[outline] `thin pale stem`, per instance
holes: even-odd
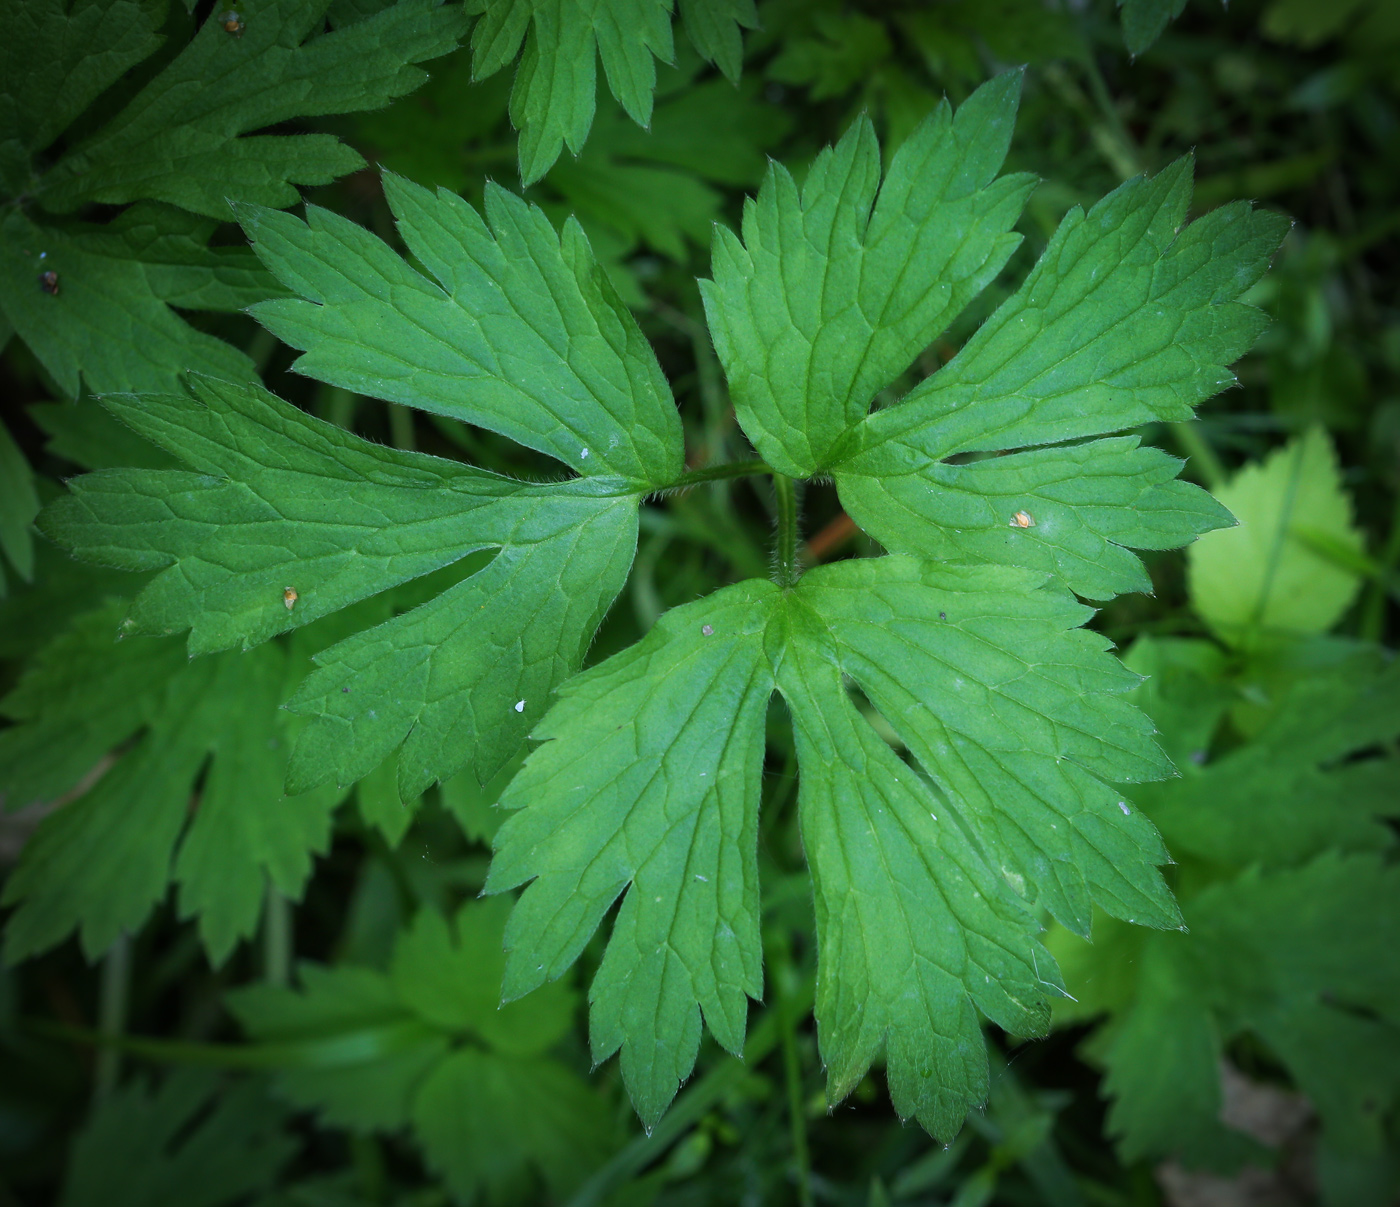
[[[1175,422],[1170,425],[1179,447],[1186,455],[1193,469],[1207,489],[1214,491],[1224,484],[1229,475],[1218,454],[1205,438],[1196,422]]]
[[[807,1136],[801,1065],[796,1040],[796,1025],[799,1015],[792,998],[787,997],[778,1006],[781,1017],[781,1039],[798,1199],[800,1207],[812,1207],[811,1169]]]
[[[112,1040],[119,1039],[125,1031],[130,995],[131,963],[131,939],[123,932],[113,943],[103,958],[101,971],[98,1032],[101,1036]],[[95,1065],[95,1098],[100,1102],[110,1097],[120,1080],[122,1053],[114,1044],[100,1048]]]
[[[777,535],[775,553],[774,580],[780,586],[786,588],[795,585],[799,574],[797,554],[798,532],[798,509],[796,484],[793,478],[774,472],[773,477],[776,505]]]
[[[387,403],[391,440],[395,448],[413,451],[417,448],[412,411],[408,408],[399,404]]]
[[[267,984],[284,988],[290,983],[293,954],[293,916],[291,903],[269,879],[266,893],[263,932],[264,975]]]

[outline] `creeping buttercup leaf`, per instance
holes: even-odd
[[[18,805],[76,789],[76,798],[43,819],[5,885],[3,902],[17,906],[6,928],[6,958],[12,961],[46,949],[77,929],[85,953],[95,958],[121,933],[138,929],[175,880],[180,914],[198,918],[200,935],[213,963],[223,963],[239,939],[250,937],[258,925],[269,881],[282,893],[297,899],[311,873],[311,855],[329,847],[329,819],[339,795],[327,788],[288,798],[284,792],[291,728],[276,706],[296,677],[283,647],[269,645],[244,658],[232,653],[190,664],[177,641],[140,638],[119,642],[120,601],[86,615],[44,649],[0,709],[18,724],[0,734],[0,788]],[[129,747],[107,766],[106,751],[125,740]]]
[[[487,566],[419,607],[317,655],[322,668],[302,685],[291,706],[314,717],[292,756],[291,788],[360,780],[398,750],[398,788],[403,801],[469,765],[484,782],[516,752],[557,684],[576,670],[607,608],[623,585],[635,551],[639,495],[674,480],[683,464],[680,424],[668,386],[636,323],[602,275],[576,223],[558,237],[540,212],[498,189],[487,191],[487,221],[460,199],[389,177],[386,186],[406,241],[433,275],[425,278],[363,229],[314,208],[305,223],[267,209],[245,215],[259,254],[285,284],[315,299],[263,302],[255,311],[274,331],[308,351],[295,365],[300,371],[496,430],[574,467],[581,477],[529,484],[438,458],[375,446],[252,388],[196,380],[193,397],[114,399],[108,403],[126,421],[186,462],[192,471],[115,471],[89,475],[47,513],[46,532],[87,559],[131,569],[171,566],[138,596],[129,620],[132,632],[170,633],[192,626],[191,653],[257,643],[487,548],[498,552]]]
[[[576,1003],[573,992],[558,984],[531,1001],[500,1008],[501,936],[509,905],[501,900],[467,904],[451,920],[425,909],[397,939],[388,973],[365,968],[301,965],[299,990],[257,985],[231,994],[229,1004],[251,1038],[281,1045],[290,1055],[276,1075],[275,1087],[297,1107],[315,1110],[326,1122],[363,1132],[411,1129],[429,1164],[443,1176],[456,1201],[470,1204],[483,1189],[496,1202],[509,1190],[525,1202],[535,1175],[557,1196],[565,1195],[602,1154],[607,1138],[598,1100],[583,1078],[547,1053],[570,1027]]]
[[[1176,1157],[1189,1165],[1221,1169],[1261,1155],[1252,1141],[1221,1123],[1220,1057],[1226,1043],[1246,1031],[1261,1042],[1313,1104],[1322,1121],[1323,1169],[1338,1159],[1384,1167],[1385,1143],[1380,1121],[1400,1096],[1400,1014],[1394,1007],[1400,984],[1391,954],[1400,940],[1400,889],[1393,864],[1400,764],[1392,749],[1400,728],[1400,668],[1381,651],[1361,647],[1338,657],[1306,659],[1274,694],[1257,734],[1213,757],[1230,687],[1226,660],[1205,658],[1199,641],[1144,639],[1135,645],[1127,661],[1151,677],[1138,691],[1169,748],[1191,750],[1179,780],[1139,787],[1136,798],[1189,870],[1181,898],[1189,934],[1134,934],[1114,919],[1096,918],[1092,947],[1058,929],[1049,938],[1073,996],[1055,1007],[1063,1024],[1108,1019],[1089,1036],[1087,1051],[1106,1066],[1111,1128],[1126,1159]],[[1352,1201],[1333,1189],[1326,1202]]]
[[[472,34],[473,71],[477,78],[489,77],[514,59],[524,43],[510,98],[510,118],[519,131],[519,166],[526,186],[547,172],[565,147],[577,156],[588,137],[596,106],[596,65],[600,59],[610,90],[630,117],[643,127],[650,124],[656,80],[656,58],[670,64],[674,58],[671,5],[667,0],[472,0],[469,7],[482,14]],[[758,24],[752,0],[681,0],[680,11],[692,43],[703,57],[716,63],[732,79],[738,79],[742,56],[739,28]]]
[[[268,1101],[263,1084],[253,1081],[221,1087],[218,1076],[204,1069],[176,1069],[155,1089],[142,1080],[131,1081],[100,1104],[73,1141],[59,1207],[230,1207],[272,1187],[280,1168],[294,1156],[298,1144],[285,1129],[284,1113]]]
[[[32,580],[34,568],[34,548],[30,527],[38,511],[39,502],[34,483],[34,477],[26,459],[6,427],[0,422],[0,548],[11,570],[26,582]],[[5,577],[4,562],[0,562],[0,598],[5,594]]]
[[[378,107],[418,85],[425,74],[413,64],[450,52],[466,29],[462,9],[428,0],[401,0],[351,28],[320,32],[329,0],[240,0],[238,34],[231,36],[216,6],[187,44],[105,122],[87,123],[55,157],[49,151],[108,87],[151,57],[163,41],[157,30],[165,5],[141,0],[5,0],[0,5],[0,196],[7,210],[0,232],[0,315],[23,338],[62,393],[171,389],[188,369],[245,381],[256,376],[248,357],[179,317],[176,309],[235,310],[280,291],[245,250],[209,247],[210,235],[229,216],[229,199],[287,206],[297,199],[296,185],[324,184],[362,165],[358,154],[328,134],[251,134],[293,119]],[[58,220],[92,204],[138,203],[104,224]]]
[[[1345,558],[1362,552],[1363,537],[1353,524],[1351,501],[1342,485],[1335,449],[1324,429],[1313,427],[1257,464],[1247,465],[1218,491],[1219,500],[1237,516],[1239,527],[1211,534],[1188,551],[1191,604],[1215,633],[1231,645],[1247,647],[1325,632],[1338,621],[1360,591],[1360,578]]]
[[[801,191],[776,167],[747,209],[742,239],[721,232],[704,300],[741,426],[779,477],[832,475],[851,513],[891,554],[738,584],[666,614],[641,642],[571,679],[589,637],[631,563],[638,499],[683,481],[679,424],[657,363],[571,223],[558,236],[538,212],[492,186],[483,217],[461,200],[386,177],[386,193],[419,272],[361,229],[325,213],[244,212],[260,258],[296,297],[259,304],[257,317],[303,352],[298,371],[497,431],[567,466],[576,477],[528,484],[428,457],[372,447],[245,388],[194,383],[195,398],[114,402],[117,411],[186,461],[193,471],[89,476],[41,523],[84,556],[159,572],[132,611],[136,627],[192,631],[195,650],[256,642],[411,578],[496,550],[490,564],[417,609],[333,647],[291,705],[313,715],[292,764],[292,785],[370,773],[401,743],[398,785],[406,797],[467,764],[484,780],[534,737],[541,740],[505,793],[488,890],[526,886],[507,930],[506,996],[514,1000],[565,972],[619,899],[613,933],[590,991],[593,1054],[615,1053],[641,1117],[655,1122],[693,1066],[704,1025],[732,1052],[743,1045],[748,1000],[762,994],[757,843],[766,707],[776,691],[792,713],[801,769],[797,807],[817,898],[819,1044],[836,1100],[883,1054],[896,1107],[946,1137],[987,1093],[978,1012],[1018,1035],[1043,1031],[1059,973],[1038,937],[1038,910],[1085,934],[1096,906],[1123,920],[1176,929],[1182,919],[1158,871],[1168,852],[1123,785],[1167,777],[1172,767],[1126,694],[1138,681],[1084,625],[1093,599],[1147,586],[1131,548],[1170,548],[1229,518],[1205,492],[1174,480],[1178,464],[1120,434],[1153,419],[1186,420],[1262,326],[1239,296],[1262,272],[1286,225],[1246,207],[1226,207],[1187,227],[1189,164],[1125,185],[1087,213],[1072,210],[1029,277],[954,360],[906,396],[871,413],[871,405],[1007,262],[1028,179],[996,179],[1015,115],[1019,78],[1011,74],[928,116],[881,173],[879,148],[865,123],[816,160]],[[551,614],[547,646],[527,625]]]
[[[1168,768],[1143,717],[1120,696],[1136,682],[1081,625],[1090,611],[1034,573],[1013,569],[939,568],[906,556],[841,563],[810,572],[789,594],[768,583],[746,582],[669,613],[643,642],[571,681],[535,736],[550,739],[526,763],[500,803],[519,812],[498,833],[488,892],[530,881],[508,931],[507,993],[522,994],[570,965],[617,896],[628,892],[592,992],[594,1057],[622,1049],[623,1073],[644,1121],[654,1122],[694,1063],[701,1017],[730,1051],[742,1045],[745,999],[761,994],[756,875],[757,810],[765,703],[776,686],[794,714],[800,763],[799,810],[816,889],[820,966],[817,1015],[833,1098],[850,1092],[884,1044],[896,1106],[940,1135],[952,1135],[968,1106],[986,1097],[986,1070],[973,1005],[1019,1035],[1043,1031],[1056,974],[1014,880],[1030,881],[1056,912],[1083,929],[1092,898],[1150,925],[1175,926],[1178,916],[1154,866],[1166,857],[1155,833],[1104,780],[1159,778]],[[848,697],[841,675],[852,677],[906,743],[937,789],[893,755]]]

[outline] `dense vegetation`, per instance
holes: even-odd
[[[995,1204],[1394,1203],[1400,1195],[1400,669],[1391,657],[1400,587],[1400,9],[1379,0],[922,1],[578,0],[0,0],[0,865],[6,914],[0,988],[0,1206],[449,1204]]]

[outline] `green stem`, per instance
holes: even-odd
[[[293,916],[290,902],[269,879],[266,892],[263,933],[264,975],[267,984],[285,988],[290,982],[293,951]]]
[[[708,466],[686,472],[679,477],[669,486],[664,488],[664,493],[688,489],[695,486],[713,482],[748,476],[758,476],[771,472],[768,466],[760,459],[746,460]]]
[[[1185,454],[1192,467],[1206,488],[1214,492],[1224,484],[1229,475],[1221,459],[1202,434],[1196,422],[1173,422],[1170,426],[1178,445]]]
[[[412,412],[409,408],[399,404],[387,403],[391,441],[394,447],[405,450],[412,451],[417,449]]]
[[[769,1009],[748,1036],[742,1061],[724,1057],[677,1097],[650,1135],[640,1135],[624,1147],[590,1177],[569,1202],[568,1207],[595,1207],[657,1160],[733,1088],[739,1085],[753,1067],[766,1057],[778,1043],[781,1023],[778,1009]],[[806,977],[785,1003],[795,1018],[811,1008],[813,987],[811,979]]]
[[[796,1041],[796,1024],[801,1011],[794,1008],[794,999],[787,995],[777,1006],[781,1017],[781,1042],[784,1065],[792,1143],[800,1207],[812,1207],[811,1171],[808,1147],[802,1081],[802,1073]]]
[[[1383,575],[1372,580],[1362,607],[1360,631],[1363,638],[1375,642],[1380,642],[1384,635],[1387,600],[1387,583],[1400,561],[1400,495],[1397,495],[1388,541],[1380,557],[1379,567]]]
[[[21,1025],[25,1031],[48,1038],[98,1046],[99,1058],[109,1050],[160,1063],[227,1069],[337,1068],[375,1061],[422,1045],[440,1036],[442,1032],[417,1019],[379,1025],[309,1039],[248,1044],[203,1043],[114,1034],[58,1024],[43,1020],[22,1020]]]
[[[121,1070],[121,1049],[114,1043],[123,1035],[127,1020],[131,971],[131,940],[124,932],[116,939],[103,958],[101,973],[98,1033],[109,1043],[98,1051],[95,1067],[95,1097],[99,1102],[107,1099],[117,1086]]]
[[[797,558],[798,528],[798,510],[796,484],[793,478],[774,472],[773,477],[776,505],[777,535],[775,551],[774,580],[780,587],[789,588],[795,584],[800,573]]]
[[[1111,138],[1111,145],[1103,149],[1113,166],[1125,180],[1142,173],[1142,169],[1137,146],[1126,126],[1118,109],[1114,103],[1096,59],[1091,51],[1084,59],[1085,72],[1094,101],[1104,119]]]

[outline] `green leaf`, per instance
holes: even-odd
[[[360,1132],[397,1130],[408,1122],[420,1082],[448,1055],[449,1039],[406,1011],[385,974],[369,968],[327,967],[307,962],[298,966],[298,991],[266,984],[247,986],[228,995],[225,1002],[243,1027],[255,1040],[285,1044],[289,1053],[309,1052],[314,1045],[335,1055],[325,1059],[289,1059],[275,1076],[276,1091],[298,1109],[314,1110],[326,1125]]]
[[[23,453],[15,443],[8,429],[0,422],[0,548],[19,577],[27,582],[32,580],[34,568],[33,540],[30,529],[40,505],[34,483],[34,476]],[[0,597],[4,594],[3,579],[0,579]]]
[[[1247,466],[1217,492],[1219,501],[1236,515],[1240,526],[1199,542],[1189,553],[1189,588],[1193,607],[1214,632],[1231,645],[1251,647],[1267,642],[1328,631],[1340,619],[1361,589],[1358,574],[1319,553],[1307,537],[1316,537],[1358,554],[1363,550],[1363,537],[1353,524],[1351,500],[1343,488],[1335,450],[1323,428],[1313,427],[1256,465]]]
[[[0,190],[11,196],[24,190],[31,180],[30,157],[47,148],[105,89],[158,48],[162,40],[157,32],[166,6],[156,0],[86,0],[70,5],[60,0],[11,0],[0,7]]]
[[[221,1093],[217,1077],[203,1070],[179,1069],[154,1090],[141,1078],[119,1088],[98,1108],[74,1140],[59,1207],[231,1207],[248,1196],[270,1189],[279,1171],[296,1152],[297,1142],[286,1132],[281,1112],[270,1107],[261,1084],[247,1081]]]
[[[779,596],[773,585],[752,580],[666,614],[645,640],[568,683],[535,737],[554,738],[533,754],[500,801],[505,810],[539,802],[508,820],[499,833],[487,891],[496,892],[533,878],[507,928],[506,997],[518,997],[568,969],[623,889],[631,885],[593,988],[592,1047],[597,1061],[622,1048],[622,1071],[643,1122],[652,1127],[693,1065],[700,1042],[700,1012],[720,1043],[732,1052],[742,1051],[747,996],[761,995],[756,840],[764,716],[773,681],[764,651],[764,634]]]
[[[164,691],[186,662],[177,642],[117,641],[125,603],[118,601],[85,613],[36,653],[16,686],[0,702],[0,713],[16,724],[0,732],[0,772],[10,807],[19,807],[66,793],[95,768],[109,751],[139,731],[160,711]]]
[[[306,224],[272,211],[245,211],[244,222],[258,254],[281,282],[308,300],[271,301],[253,309],[260,321],[291,345],[305,350],[296,371],[336,384],[498,431],[591,477],[614,476],[641,486],[667,485],[681,469],[681,432],[670,390],[648,345],[594,261],[586,240],[576,222],[557,235],[542,212],[494,185],[486,189],[485,219],[453,193],[429,191],[386,173],[384,188],[404,241],[431,276],[423,276],[363,229],[330,212],[309,206]]]
[[[258,390],[205,380],[195,384],[195,398],[141,398],[108,403],[127,421],[187,461],[195,471],[105,471],[76,480],[72,494],[45,513],[44,531],[87,559],[129,569],[167,567],[138,596],[125,623],[128,632],[171,633],[191,625],[191,654],[260,642],[489,547],[500,550],[489,565],[410,612],[354,635],[316,656],[320,667],[293,696],[292,708],[315,718],[298,740],[290,774],[294,791],[333,781],[345,786],[370,773],[402,745],[397,782],[402,801],[469,764],[486,780],[514,754],[555,684],[576,668],[608,604],[623,584],[636,543],[636,499],[608,477],[547,484],[520,483],[456,463],[370,444]]]
[[[407,614],[326,650],[291,706],[316,718],[299,741],[290,772],[293,790],[359,780],[399,748],[398,787],[404,801],[469,764],[486,781],[516,752],[556,684],[575,671],[635,552],[638,494],[680,473],[682,441],[674,403],[651,349],[593,261],[576,224],[557,237],[540,212],[496,189],[487,196],[491,228],[462,200],[390,178],[387,186],[407,242],[437,280],[423,278],[362,229],[314,209],[308,225],[266,210],[249,215],[259,252],[282,281],[316,300],[262,303],[258,316],[307,353],[299,370],[499,431],[571,464],[587,477],[529,484],[440,459],[373,446],[252,388],[196,381],[194,398],[111,399],[111,409],[197,471],[119,471],[88,476],[46,514],[45,531],[85,558],[130,569],[171,566],[136,598],[129,631],[169,633],[191,626],[191,653],[254,644],[487,548],[499,551],[489,565]]]
[[[510,118],[520,132],[519,161],[523,184],[530,185],[551,168],[566,145],[577,156],[588,137],[595,110],[596,60],[600,58],[611,92],[636,124],[650,126],[656,79],[655,60],[674,61],[669,0],[474,0],[473,8],[483,14],[472,34],[473,72],[478,80],[491,76],[512,60],[525,42],[510,99]],[[743,58],[739,26],[754,27],[757,23],[752,0],[682,0],[680,11],[693,44],[703,57],[716,63],[731,80],[737,80]]]
[[[460,913],[451,924],[433,911],[421,910],[410,928],[398,937],[389,974],[399,999],[421,1017],[444,1030],[471,1033],[495,1051],[507,1056],[536,1057],[551,1049],[570,1030],[577,997],[566,985],[556,982],[530,1000],[501,1005],[501,983],[506,961],[500,942],[511,902],[500,899],[479,903]]]
[[[471,1203],[483,1189],[489,1201],[531,1201],[536,1194],[529,1173],[537,1173],[556,1201],[562,1201],[597,1162],[602,1151],[598,1117],[601,1105],[582,1079],[556,1062],[538,1058],[511,1059],[472,1047],[461,1047],[433,1069],[415,1100],[413,1124],[428,1164],[441,1175],[458,1202]]]
[[[1096,918],[1092,948],[1059,931],[1049,939],[1076,1002],[1058,1013],[1066,1023],[1108,1016],[1087,1044],[1108,1069],[1106,1087],[1114,1102],[1108,1119],[1125,1159],[1177,1157],[1190,1165],[1226,1170],[1264,1155],[1253,1141],[1221,1124],[1220,1056],[1233,1039],[1247,1033],[1310,1099],[1323,1121],[1323,1160],[1379,1160],[1386,1144],[1379,1121],[1400,1097],[1400,1013],[1396,1009],[1397,973],[1388,954],[1400,938],[1393,821],[1400,796],[1400,762],[1392,748],[1400,727],[1400,672],[1379,649],[1316,650],[1298,660],[1282,688],[1274,687],[1258,732],[1217,757],[1228,663],[1198,641],[1140,641],[1127,660],[1153,677],[1137,691],[1170,748],[1195,750],[1177,781],[1139,788],[1138,799],[1184,863],[1178,881],[1189,934],[1128,935],[1120,924]]]
[[[188,324],[171,309],[236,310],[280,292],[245,250],[207,246],[232,199],[284,206],[297,200],[296,184],[325,184],[363,164],[357,154],[327,134],[252,134],[292,119],[376,107],[412,89],[426,77],[414,63],[447,53],[465,30],[465,14],[431,0],[402,0],[349,29],[319,32],[328,0],[247,0],[238,6],[239,29],[225,30],[221,12],[210,12],[197,34],[110,119],[45,163],[44,153],[107,88],[157,50],[164,4],[114,0],[82,0],[71,8],[60,0],[10,1],[1,8],[0,193],[9,204],[0,231],[0,316],[26,341],[62,393],[171,390],[180,371],[197,371],[241,381],[256,376],[246,355]],[[91,203],[120,204],[147,199],[103,225],[54,221],[49,215],[72,213]]]
[[[50,212],[70,212],[86,202],[118,204],[142,198],[160,200],[221,219],[227,217],[227,199],[284,207],[299,199],[294,186],[323,184],[362,165],[359,155],[327,134],[247,135],[293,118],[374,108],[417,87],[426,75],[412,64],[451,51],[466,28],[462,10],[427,0],[404,0],[363,21],[335,31],[315,33],[329,0],[247,0],[238,8],[242,29],[235,35],[226,31],[218,13],[211,12],[192,42],[108,124],[67,153],[45,176],[36,194]]]
[[[1140,956],[1133,1003],[1118,1022],[1105,1056],[1107,1071],[1104,1088],[1113,1101],[1107,1124],[1125,1161],[1189,1154],[1192,1162],[1226,1170],[1256,1152],[1247,1138],[1226,1128],[1219,1120],[1222,1098],[1219,1072],[1223,1045],[1218,1023],[1202,993],[1202,974],[1192,966],[1197,945],[1150,943]]]
[[[7,715],[30,722],[5,731],[0,747],[0,776],[16,802],[70,784],[96,766],[100,779],[41,822],[4,887],[4,903],[17,905],[6,931],[6,958],[12,962],[50,947],[76,928],[89,958],[102,953],[121,932],[137,930],[174,880],[179,884],[179,913],[198,917],[200,936],[216,965],[257,928],[269,878],[287,896],[298,898],[311,870],[310,852],[328,849],[329,816],[339,797],[326,790],[288,799],[282,794],[288,759],[288,722],[275,708],[288,684],[287,658],[279,646],[187,664],[177,642],[134,639],[116,645],[118,607],[86,616],[70,633],[56,640],[4,704]],[[115,743],[140,731],[139,739],[105,770],[98,761]],[[190,801],[199,780],[199,807],[190,817]]]
[[[1216,759],[1208,757],[1212,732],[1221,718],[1221,694],[1199,679],[1194,701],[1182,693],[1180,714],[1163,708],[1155,698],[1141,700],[1168,742],[1186,727],[1193,754],[1179,760],[1184,777],[1170,783],[1143,787],[1137,796],[1177,855],[1240,869],[1255,864],[1268,868],[1295,866],[1328,847],[1357,852],[1387,850],[1395,840],[1385,819],[1395,813],[1400,794],[1400,759],[1386,751],[1400,733],[1400,665],[1388,664],[1374,651],[1365,651],[1299,677],[1275,694],[1262,725],[1250,741]],[[1182,651],[1155,642],[1147,649],[1134,648],[1128,662],[1134,669],[1158,679],[1184,680]]]
[[[960,309],[1001,269],[1020,239],[1009,232],[1034,182],[1024,174],[995,180],[1012,132],[1020,76],[1012,72],[984,87],[959,110],[956,120],[945,102],[901,148],[881,184],[879,150],[869,121],[858,121],[836,147],[818,155],[800,192],[788,171],[773,164],[757,199],[746,204],[742,244],[724,228],[717,228],[712,282],[702,282],[707,315],[741,420],[760,454],[779,472],[802,478],[828,466],[839,439],[866,414],[873,394],[891,383]]]
[[[754,0],[679,0],[679,10],[687,36],[701,57],[715,64],[731,82],[737,82],[741,73],[743,52],[741,28],[753,30],[760,26]]]
[[[421,804],[421,797],[402,799],[398,790],[396,759],[391,757],[360,779],[356,786],[356,795],[359,812],[365,823],[377,828],[390,848],[396,848],[407,832]]]
[[[976,558],[1050,571],[1081,595],[1099,599],[1150,586],[1138,559],[1124,547],[1173,548],[1228,522],[1227,513],[1195,486],[1174,480],[1179,463],[1126,437],[949,463],[951,458],[1096,436],[1158,420],[1188,419],[1194,406],[1234,380],[1225,366],[1246,351],[1265,323],[1262,313],[1235,300],[1259,277],[1286,229],[1285,221],[1238,205],[1223,207],[1182,228],[1190,193],[1189,162],[1183,160],[1154,178],[1129,181],[1086,213],[1071,209],[1022,288],[1000,307],[950,363],[896,404],[875,412],[853,430],[835,474],[843,502],[859,524],[889,548],[934,557]]]
[[[731,1052],[742,1045],[745,1001],[759,992],[755,837],[765,702],[776,684],[794,714],[802,772],[798,803],[817,894],[821,981],[817,1021],[833,1099],[850,1092],[885,1043],[896,1107],[946,1136],[986,1090],[985,1057],[976,1050],[974,1004],[1017,1034],[1043,1031],[1055,975],[1015,881],[1083,929],[1091,893],[1106,905],[1156,925],[1176,925],[1175,909],[1153,866],[1166,857],[1152,829],[1097,778],[1155,778],[1168,770],[1143,720],[1120,696],[1135,680],[1103,652],[1104,641],[1077,629],[1089,612],[1024,572],[939,569],[903,557],[840,563],[809,573],[789,596],[770,584],[747,582],[668,613],[644,641],[568,683],[535,736],[552,740],[531,755],[500,803],[519,812],[498,833],[488,892],[530,881],[507,931],[506,994],[515,997],[568,968],[617,896],[627,893],[591,995],[595,1059],[621,1048],[624,1077],[645,1124],[655,1122],[694,1062],[701,1016]],[[900,735],[942,794],[891,753],[844,696],[840,674],[851,675]]]
[[[1162,34],[1169,22],[1179,17],[1185,8],[1186,0],[1116,0],[1122,12],[1123,37],[1130,54],[1135,57],[1150,48]]]
[[[291,764],[292,786],[366,776],[398,747],[401,800],[469,764],[481,783],[539,738],[500,801],[514,815],[497,831],[489,891],[526,886],[506,931],[505,995],[513,1000],[563,974],[621,898],[590,998],[594,1058],[620,1051],[623,1075],[644,1123],[654,1123],[694,1065],[704,1025],[731,1051],[742,1050],[748,999],[762,993],[756,849],[766,715],[774,690],[788,702],[802,771],[797,810],[817,895],[818,1037],[833,1100],[848,1092],[883,1052],[896,1107],[946,1138],[987,1091],[986,1061],[975,1040],[979,1013],[1019,1036],[1043,1031],[1060,977],[1037,932],[1040,911],[1085,934],[1094,908],[1158,929],[1182,922],[1157,867],[1168,858],[1156,830],[1118,785],[1166,777],[1172,768],[1127,694],[1136,684],[1067,587],[1098,599],[1147,584],[1127,547],[1168,548],[1227,518],[1205,492],[1175,482],[1176,462],[1113,432],[1192,415],[1259,331],[1261,315],[1236,299],[1262,272],[1286,224],[1235,205],[1188,225],[1189,165],[1125,185],[1087,213],[1073,209],[1028,278],[950,363],[898,400],[912,362],[1007,261],[1028,180],[996,177],[1010,135],[1020,78],[991,81],[956,113],[940,106],[896,153],[881,184],[879,149],[867,123],[818,158],[801,189],[775,168],[746,212],[744,241],[721,233],[705,302],[741,425],[793,499],[785,474],[832,476],[853,516],[893,552],[733,586],[666,614],[640,643],[569,679],[632,561],[640,497],[684,483],[679,422],[657,361],[571,223],[557,236],[541,213],[492,186],[482,216],[461,200],[386,177],[386,194],[419,271],[343,218],[244,211],[261,259],[296,297],[259,304],[259,317],[304,353],[299,371],[503,434],[578,475],[528,484],[436,458],[371,446],[250,388],[194,381],[194,397],[115,401],[114,409],[192,468],[90,475],[41,524],[85,557],[159,572],[136,603],[132,623],[163,632],[192,627],[192,650],[251,644],[428,574],[459,576],[414,609],[332,646],[291,705],[312,716]],[[424,978],[414,992],[419,1018],[476,1028],[446,985]],[[489,1063],[466,1056],[443,1070],[435,1102],[461,1103]],[[426,922],[410,944],[440,951],[444,927]],[[967,521],[947,499],[954,488],[983,507]],[[897,508],[877,492],[904,477]]]
[[[228,1003],[253,1039],[291,1044],[314,1039],[336,1055],[332,1061],[290,1063],[276,1074],[277,1089],[297,1106],[316,1110],[327,1123],[360,1131],[393,1131],[409,1124],[429,1164],[443,1175],[458,1202],[471,1202],[480,1188],[495,1196],[509,1188],[528,1198],[531,1169],[543,1177],[557,1198],[570,1190],[597,1159],[606,1140],[598,1099],[581,1078],[545,1052],[571,1027],[576,995],[560,984],[533,1001],[500,1007],[501,935],[510,904],[505,900],[465,905],[451,921],[426,909],[397,937],[389,975],[366,969],[302,965],[300,991],[263,985],[238,990]],[[373,1036],[402,1036],[394,1043],[373,1042]]]
[[[1109,1126],[1120,1136],[1124,1158],[1179,1156],[1192,1164],[1228,1168],[1251,1153],[1253,1144],[1219,1124],[1219,1073],[1206,1037],[1217,1052],[1222,1039],[1248,1030],[1265,1043],[1320,1112],[1325,1146],[1354,1154],[1379,1154],[1386,1143],[1380,1119],[1400,1098],[1400,1016],[1394,1007],[1400,983],[1390,954],[1400,940],[1400,877],[1375,857],[1332,854],[1295,869],[1266,874],[1254,869],[1210,888],[1185,907],[1191,937],[1153,937],[1139,980],[1136,999],[1107,1053],[1109,1090],[1115,1099]]]
[[[7,214],[0,232],[0,309],[66,396],[76,397],[83,386],[94,392],[173,389],[181,372],[193,370],[236,380],[252,380],[256,375],[252,362],[233,346],[186,323],[172,307],[232,310],[275,290],[264,276],[267,293],[257,291],[258,274],[241,255],[204,248],[190,236],[146,237],[154,211],[134,208],[105,227],[41,225],[17,210]],[[55,273],[54,285],[45,289],[43,273]],[[205,223],[204,238],[215,224]]]

